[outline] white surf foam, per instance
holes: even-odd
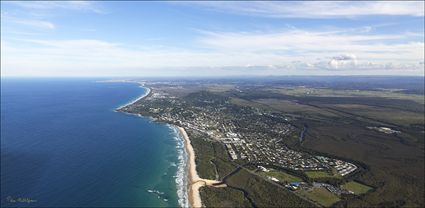
[[[181,207],[189,207],[188,195],[187,190],[188,185],[187,176],[187,162],[188,158],[187,153],[184,147],[184,141],[180,134],[180,132],[176,126],[170,125],[169,126],[172,130],[173,128],[173,132],[176,136],[174,138],[177,144],[176,146],[178,155],[178,159],[177,170],[175,178],[177,189],[178,202]]]

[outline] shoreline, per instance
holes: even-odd
[[[196,167],[196,163],[195,158],[196,158],[194,150],[190,140],[184,128],[179,126],[175,126],[179,129],[181,136],[184,140],[184,146],[186,150],[188,157],[187,165],[188,173],[188,178],[187,191],[188,195],[189,207],[196,208],[202,207],[202,201],[199,190],[203,186],[210,186],[218,188],[227,186],[226,184],[222,184],[222,181],[218,181],[214,180],[200,178],[197,172]]]
[[[184,128],[176,125],[175,124],[171,124],[165,121],[159,121],[169,125],[174,126],[178,130],[180,137],[183,141],[184,148],[183,148],[187,158],[186,165],[186,172],[187,170],[186,181],[187,183],[183,185],[186,186],[187,200],[189,207],[195,208],[202,207],[202,201],[199,190],[203,186],[222,187],[226,187],[226,184],[222,184],[222,181],[218,181],[214,180],[200,178],[198,174],[196,169],[195,152],[192,145],[190,140]],[[147,97],[153,92],[149,87],[145,87],[143,83],[137,82],[142,88],[146,88],[146,92],[144,94],[129,102],[116,108],[114,111],[142,117],[147,117],[140,114],[126,112],[124,109]],[[152,118],[154,122],[157,119]],[[182,199],[183,201],[185,197],[183,195]],[[130,80],[126,82],[131,82]]]
[[[142,85],[139,86],[146,89],[146,92],[140,96],[129,102],[116,108],[116,111],[118,111],[129,106],[146,97],[151,93],[151,89],[148,87],[146,87]]]
[[[199,180],[200,180],[196,170],[195,155],[194,150],[190,142],[190,140],[184,128],[177,126],[183,139],[184,139],[184,146],[188,155],[187,167],[188,171],[188,185],[187,183],[188,188],[187,193],[188,191],[188,199],[190,207],[201,207],[202,205],[201,196],[200,198],[199,188],[202,186],[196,185],[200,183],[194,183]]]

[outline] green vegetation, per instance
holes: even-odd
[[[336,104],[334,105],[327,105],[329,107],[344,111],[348,111],[357,115],[381,120],[385,122],[392,123],[399,125],[407,126],[410,124],[417,124],[424,125],[425,121],[424,115],[419,113],[405,110],[401,110],[382,107],[378,107],[366,105],[354,104],[356,105],[350,104]]]
[[[296,176],[291,175],[287,173],[279,171],[272,170],[268,172],[261,172],[260,175],[268,176],[277,178],[279,181],[284,182],[299,182],[303,181],[302,179]]]
[[[236,168],[230,160],[224,146],[218,142],[207,140],[201,135],[197,134],[193,131],[187,130],[189,138],[191,139],[191,143],[194,149],[196,157],[197,170],[200,177],[208,179],[216,179],[216,175],[220,179],[227,175]]]
[[[252,207],[251,203],[245,198],[242,191],[238,191],[238,190],[227,187],[223,188],[217,188],[204,186],[200,188],[200,194],[202,199],[202,203],[207,207],[248,207],[246,208]]]
[[[328,183],[338,187],[341,183],[358,193],[366,193],[359,196],[344,197],[333,206],[350,207],[388,207],[393,206],[424,207],[424,139],[425,131],[423,83],[419,89],[410,88],[411,83],[401,86],[394,79],[387,86],[378,86],[361,78],[360,84],[335,83],[294,83],[250,81],[239,82],[227,81],[216,83],[211,81],[206,84],[195,82],[180,83],[175,85],[169,82],[154,84],[155,89],[163,89],[165,93],[180,99],[159,99],[149,105],[142,103],[131,110],[154,117],[168,117],[178,115],[179,121],[194,120],[202,115],[204,123],[212,127],[217,123],[224,123],[214,133],[219,138],[230,130],[241,135],[248,141],[252,138],[261,138],[259,142],[275,142],[273,148],[283,145],[295,151],[335,158],[355,164],[359,169],[343,178],[330,172],[310,172],[297,174],[288,172],[309,182],[313,181]],[[246,200],[254,202],[256,206],[292,206],[298,199],[306,203],[301,197],[264,179],[262,172],[261,177],[244,169],[226,178],[230,189],[243,194],[233,194],[234,206]],[[190,135],[197,156],[198,170],[201,177],[221,179],[245,161],[239,160],[230,161],[225,147],[221,143],[205,135]],[[377,131],[378,127],[388,127],[401,133],[388,134]],[[288,128],[277,129],[285,125],[291,125],[291,132],[283,136],[279,132]],[[394,85],[392,82],[405,90],[383,89]],[[302,129],[306,129],[304,140],[300,142],[299,136]],[[309,195],[319,196],[328,192],[320,191]],[[335,202],[335,199],[320,203],[328,205]],[[262,162],[264,156],[259,159],[250,162]],[[346,182],[356,180],[360,185]],[[214,190],[217,194],[222,194],[219,188]],[[361,185],[366,183],[371,187],[365,187]],[[162,109],[155,113],[152,109]],[[207,113],[199,114],[207,109]],[[276,170],[281,168],[278,163]],[[369,191],[372,186],[374,191]]]
[[[343,186],[344,188],[353,192],[357,195],[363,194],[368,192],[368,191],[372,190],[372,187],[367,186],[363,184],[353,181],[343,184]]]
[[[239,98],[244,100],[244,106],[254,102],[257,108],[270,109],[297,116],[294,123],[299,126],[308,125],[309,129],[303,143],[297,145],[295,137],[285,141],[290,141],[290,147],[300,150],[309,151],[347,159],[362,164],[360,173],[349,177],[374,187],[374,191],[370,191],[360,198],[348,198],[342,203],[353,207],[360,206],[366,207],[377,206],[397,206],[424,207],[424,159],[423,155],[424,143],[424,94],[410,94],[396,95],[390,91],[380,95],[381,91],[371,91],[361,95],[361,90],[356,94],[344,96],[346,92],[333,94],[329,90],[327,95],[323,90],[308,94],[302,91],[289,93],[284,90],[272,95],[274,88],[263,88],[261,92],[248,92]],[[386,126],[401,132],[400,134],[388,134],[365,128],[369,126]],[[336,117],[325,115],[329,113],[337,115]],[[343,182],[340,178],[337,183]]]
[[[189,137],[191,141],[191,143],[194,149],[196,157],[196,167],[198,174],[201,178],[211,179],[215,179],[216,174],[214,165],[211,161],[215,158],[213,145],[208,141],[202,138],[202,136],[196,134],[192,131],[187,131]]]
[[[257,99],[259,100],[255,100],[254,99],[255,103],[270,107],[276,110],[285,112],[290,113],[295,113],[303,115],[307,115],[312,114],[324,116],[329,117],[336,117],[338,116],[334,113],[327,111],[323,111],[322,109],[315,107],[307,105],[302,104],[295,101],[290,100],[272,99]]]
[[[250,107],[259,108],[268,109],[272,109],[272,108],[264,104],[257,102],[255,102],[239,98],[233,97],[231,97],[230,102],[231,104],[235,104],[236,105]]]
[[[298,193],[308,198],[313,201],[314,201],[324,206],[328,207],[341,200],[338,197],[338,196],[328,191],[326,188],[321,187],[319,188],[313,188],[309,190],[302,190],[298,191]]]
[[[374,97],[387,98],[400,99],[411,100],[419,103],[424,105],[424,96],[420,95],[406,94],[395,91],[383,90],[338,90],[326,88],[321,88],[299,87],[281,87],[277,88],[273,88],[269,90],[287,95],[300,96],[311,96],[334,97]]]
[[[236,168],[232,163],[226,162],[220,159],[216,159],[213,161],[216,166],[219,177],[219,179],[223,179],[223,177],[227,175],[231,172]]]
[[[282,187],[279,187],[268,182],[262,178],[250,173],[243,169],[229,177],[226,182],[231,187],[222,188],[203,187],[200,192],[204,204],[208,207],[252,207],[252,202],[258,207],[279,207],[283,206],[306,207],[312,207],[313,205],[306,201],[301,199],[290,191]],[[235,170],[236,166],[230,161],[224,146],[219,143],[203,139],[202,135],[198,135],[194,132],[188,131],[196,156],[197,170],[199,175],[204,178],[216,179],[216,173],[219,179],[224,179],[222,178]],[[303,181],[299,178],[283,172],[275,171],[270,171],[271,175],[281,180],[296,181]],[[279,200],[276,200],[275,196],[279,196]],[[246,185],[244,181],[249,181]]]
[[[246,192],[246,196],[258,207],[314,207],[314,205],[307,201],[302,199],[287,189],[281,186],[273,184],[257,176],[242,168],[237,172],[227,179],[226,182],[229,186],[242,190]]]
[[[332,174],[327,171],[305,171],[305,173],[308,177],[312,179],[325,178],[341,178],[341,176]]]
[[[224,92],[229,91],[235,88],[235,85],[225,84],[219,84],[221,85],[215,84],[210,84],[212,85],[207,85],[207,90],[213,92]]]

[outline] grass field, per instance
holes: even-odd
[[[311,200],[316,202],[324,206],[328,207],[337,202],[340,201],[340,200],[337,195],[334,194],[328,191],[326,188],[321,187],[319,188],[315,188],[308,190],[302,190],[298,191],[299,194],[304,196]]]
[[[333,113],[329,112],[310,106],[298,103],[294,101],[274,99],[266,99],[250,100],[246,100],[238,98],[231,98],[231,103],[236,105],[253,107],[258,108],[265,109],[277,112],[292,113],[307,115],[316,115],[330,117],[337,117],[337,115]]]
[[[419,124],[423,125],[425,123],[424,119],[425,119],[422,113],[399,110],[381,107],[369,106],[370,105],[348,104],[336,104],[334,105],[326,105],[324,106],[334,107],[341,110],[348,111],[354,114],[376,119],[397,124],[398,125]]]
[[[278,179],[279,181],[284,182],[299,182],[304,181],[301,178],[294,176],[284,172],[272,170],[269,172],[262,172],[259,174],[266,176],[274,177]]]
[[[281,87],[275,88],[270,89],[271,91],[287,95],[300,96],[312,96],[335,97],[355,97],[359,96],[364,97],[375,97],[388,98],[410,100],[424,105],[424,96],[420,95],[406,94],[393,91],[387,91],[381,90],[383,91],[361,90],[337,90],[326,88],[320,88],[298,87]]]
[[[323,178],[340,178],[340,176],[336,175],[334,175],[326,171],[305,171],[305,173],[308,177],[312,179]]]
[[[343,185],[344,188],[353,192],[357,195],[363,194],[368,192],[368,191],[372,190],[372,187],[367,186],[363,184],[353,181],[352,181]]]
[[[329,112],[310,106],[298,103],[294,101],[285,100],[277,99],[259,99],[254,101],[257,103],[262,104],[270,107],[281,112],[291,113],[308,114],[314,114],[321,115],[329,117],[336,117],[337,115],[333,113]]]
[[[210,85],[206,85],[208,91],[215,92],[224,92],[229,91],[235,89],[235,85],[227,84],[212,84]]]

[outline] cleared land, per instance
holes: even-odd
[[[363,194],[368,192],[368,191],[372,190],[372,187],[367,186],[357,182],[353,181],[352,181],[343,185],[344,188],[353,192],[357,195]]]
[[[286,95],[301,96],[311,96],[334,97],[360,97],[358,96],[366,97],[370,97],[391,98],[398,99],[411,100],[419,103],[424,104],[424,95],[413,95],[409,94],[409,95],[395,91],[385,90],[337,90],[326,88],[316,88],[304,87],[289,87],[273,88],[269,90],[271,91],[281,93]]]
[[[279,171],[272,170],[268,172],[261,172],[260,175],[274,177],[280,181],[283,182],[299,182],[303,181],[302,179],[296,176],[291,175],[287,173]]]
[[[328,172],[329,171],[306,171],[304,172],[309,178],[313,179],[322,178],[341,178],[340,176],[336,175],[333,174]]]
[[[213,92],[224,92],[229,91],[235,89],[235,85],[225,84],[220,85],[216,84],[213,84],[209,85],[205,85],[207,86],[207,90]]]
[[[272,108],[279,111],[282,111],[290,113],[295,113],[305,115],[313,114],[325,116],[330,117],[337,117],[338,115],[334,113],[326,111],[324,111],[320,109],[315,107],[302,104],[301,104],[294,100],[289,100],[269,99],[259,99],[253,101],[256,102]]]
[[[328,207],[341,200],[334,194],[328,191],[326,188],[321,187],[319,188],[313,188],[309,190],[302,190],[298,191],[299,194],[304,196],[310,199],[311,200],[316,202],[324,206]]]
[[[411,111],[394,109],[382,107],[371,106],[367,105],[353,104],[337,104],[333,105],[325,105],[329,107],[344,111],[348,111],[354,114],[375,119],[380,120],[398,125],[409,126],[407,125],[415,124],[424,125],[425,121],[424,115],[420,113]]]

